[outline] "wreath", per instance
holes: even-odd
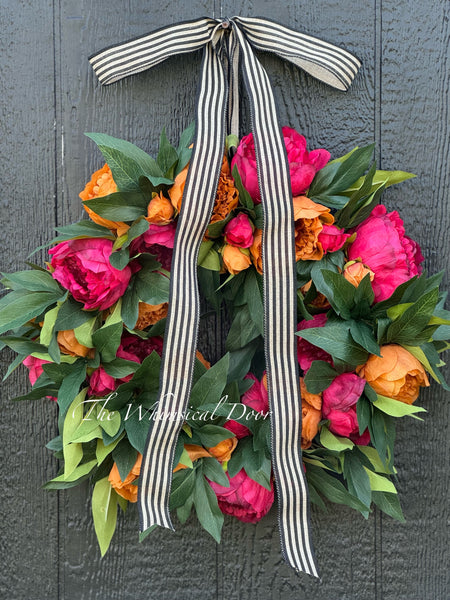
[[[57,420],[59,433],[46,446],[62,464],[57,475],[43,486],[48,490],[69,489],[88,479],[92,484],[92,512],[101,554],[106,553],[116,526],[117,512],[136,502],[142,455],[158,395],[160,365],[168,303],[172,249],[191,154],[194,126],[183,131],[178,147],[172,146],[163,130],[156,160],[131,143],[102,134],[88,134],[100,150],[107,164],[93,174],[80,196],[90,219],[56,229],[45,268],[29,262],[31,269],[3,275],[2,284],[10,291],[0,301],[1,342],[18,353],[6,376],[23,363],[28,368],[32,391],[14,400],[49,399],[49,418]],[[448,347],[450,313],[443,308],[445,296],[439,289],[442,273],[428,277],[422,268],[423,258],[418,243],[406,236],[402,218],[379,202],[384,189],[414,176],[406,172],[377,170],[372,160],[373,145],[356,149],[333,161],[325,149],[308,152],[305,138],[292,128],[283,128],[292,184],[297,269],[298,353],[302,399],[302,455],[311,501],[325,509],[325,500],[350,506],[367,518],[374,504],[395,519],[404,520],[395,486],[394,446],[396,418],[416,417],[425,410],[415,404],[421,387],[428,387],[430,377],[449,390],[440,372],[440,353]],[[269,410],[263,348],[263,298],[261,248],[263,217],[257,181],[253,134],[241,138],[228,136],[212,216],[198,258],[198,276],[205,314],[225,311],[231,322],[223,357],[212,366],[198,349],[191,397],[175,452],[170,507],[183,524],[194,508],[201,526],[219,542],[225,513],[252,524],[266,516],[274,501]]]

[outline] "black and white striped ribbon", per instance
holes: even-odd
[[[230,19],[203,18],[170,26],[102,51],[91,57],[90,62],[101,83],[108,84],[151,67],[171,56],[203,48],[202,74],[199,88],[195,141],[178,223],[172,264],[170,298],[162,363],[159,402],[153,426],[149,433],[141,469],[139,503],[142,532],[155,523],[173,529],[168,509],[174,452],[182,421],[167,419],[164,415],[183,414],[187,406],[191,388],[199,315],[199,301],[196,268],[199,248],[211,216],[222,160],[226,129],[238,134],[237,67],[241,68],[250,103],[257,162],[258,177],[264,215],[263,256],[265,350],[272,429],[272,458],[278,496],[281,543],[284,557],[296,570],[318,576],[311,542],[308,493],[301,458],[301,400],[296,352],[296,274],[292,196],[286,150],[278,121],[272,89],[266,72],[253,52],[253,48],[272,52],[301,67],[315,77],[341,90],[348,89],[361,63],[349,53],[330,44],[296,32],[268,19],[235,17]]]

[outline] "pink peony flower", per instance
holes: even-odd
[[[30,355],[23,360],[23,364],[28,368],[29,372],[28,374],[31,385],[33,386],[37,380],[43,373],[43,369],[42,365],[50,363],[51,362],[42,359],[36,358]],[[58,401],[56,397],[48,396],[46,397],[54,401]]]
[[[103,310],[111,306],[123,295],[131,277],[131,271],[129,265],[120,271],[111,266],[109,259],[113,245],[113,241],[106,239],[95,239],[85,238],[62,242],[49,251],[51,258],[52,275],[64,288],[68,289],[76,300],[84,304],[85,310],[96,309]]]
[[[374,272],[374,278],[372,284],[375,296],[375,303],[389,298],[399,285],[422,272],[421,264],[424,259],[421,253],[420,246],[414,241],[406,236],[402,220],[396,211],[389,213],[384,205],[378,205],[372,211],[371,215],[355,229],[357,236],[355,241],[349,246],[348,253],[349,260],[355,260],[359,259]]]
[[[144,339],[129,333],[122,335],[121,343],[117,351],[116,356],[120,358],[141,364],[146,357],[155,350],[161,357],[163,345],[162,337],[152,337],[148,339]],[[132,378],[132,374],[119,379],[116,379],[106,373],[103,367],[99,366],[91,375],[89,382],[89,386],[88,395],[96,397],[103,397],[114,391],[120,384],[128,382]]]
[[[297,345],[297,353],[298,361],[302,370],[305,372],[310,368],[313,361],[318,360],[324,361],[332,364],[332,358],[327,352],[317,347],[298,336]],[[327,318],[325,313],[321,313],[314,316],[312,320],[303,320],[298,324],[297,331],[311,328],[322,327],[327,323]]]
[[[327,252],[334,252],[342,248],[345,242],[352,234],[346,234],[343,229],[340,229],[333,225],[323,224],[322,230],[318,236],[318,242],[322,245],[323,251],[326,255]]]
[[[305,192],[310,185],[317,171],[323,168],[331,157],[327,150],[319,149],[308,153],[306,139],[294,129],[283,126],[282,131],[286,148],[290,171],[292,195],[297,196]],[[261,203],[261,198],[258,183],[255,149],[253,133],[242,138],[231,164],[231,170],[236,164],[244,186],[256,203]]]
[[[274,500],[274,491],[272,482],[270,491],[248,477],[244,469],[243,469],[232,478],[227,474],[230,484],[229,488],[224,487],[211,481],[210,484],[217,497],[220,510],[225,514],[232,515],[244,522],[255,523],[264,517],[270,509]]]
[[[323,392],[322,403],[322,416],[330,421],[329,430],[337,435],[350,438],[356,443],[360,445],[366,445],[370,440],[370,436],[367,430],[360,437],[356,409],[356,404],[364,389],[366,381],[353,373],[344,373],[337,376],[329,387]]]
[[[149,229],[143,234],[134,240],[130,246],[130,255],[133,256],[140,253],[149,253],[155,256],[165,270],[170,270],[173,252],[176,228],[176,223],[173,222],[167,225],[162,225],[150,224]]]
[[[252,387],[242,396],[241,403],[255,411],[266,414],[269,409],[268,394],[267,389],[263,382],[265,378],[260,382],[253,374],[249,373],[245,376],[245,379],[254,380]],[[230,420],[225,423],[224,427],[235,434],[238,440],[251,434],[250,429],[234,420]]]
[[[224,230],[226,243],[235,246],[243,248],[249,248],[253,243],[253,227],[247,215],[241,212],[234,218],[229,221]]]

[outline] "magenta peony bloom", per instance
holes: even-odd
[[[294,129],[283,126],[282,131],[286,148],[290,171],[292,193],[294,197],[304,193],[309,187],[317,171],[323,168],[330,159],[330,153],[322,148],[308,153],[306,139]],[[244,186],[256,203],[261,203],[261,198],[258,183],[254,139],[252,133],[242,138],[231,164],[231,170],[236,164]]]
[[[329,430],[337,435],[350,438],[356,443],[360,445],[366,445],[371,440],[367,430],[360,437],[356,409],[356,404],[364,389],[366,381],[353,373],[344,373],[337,376],[329,387],[323,392],[322,403],[322,416],[330,421]]]
[[[385,205],[378,205],[372,211],[371,215],[355,229],[357,236],[355,241],[349,246],[348,253],[349,260],[355,260],[359,259],[374,272],[374,278],[372,284],[375,296],[375,303],[389,298],[399,285],[422,272],[421,264],[424,259],[421,253],[420,246],[414,241],[406,236],[402,220],[396,210],[388,214]]]
[[[244,469],[243,469],[232,478],[227,474],[231,486],[227,488],[213,482],[209,483],[216,494],[220,509],[224,514],[228,514],[234,516],[244,522],[255,523],[264,517],[270,509],[274,500],[274,491],[272,482],[270,491],[248,477]]]
[[[306,373],[314,360],[320,360],[332,364],[332,359],[330,354],[298,336],[297,343],[297,353],[298,361],[302,370]],[[298,324],[297,331],[300,331],[306,329],[326,326],[327,318],[325,313],[321,313],[314,316],[312,320],[303,320]]]
[[[253,244],[253,227],[247,215],[241,212],[234,218],[229,221],[224,230],[225,238],[226,243],[237,247],[248,248]]]
[[[84,304],[85,310],[96,309],[103,310],[113,305],[124,293],[131,277],[131,271],[128,265],[121,271],[116,269],[110,264],[109,259],[113,245],[112,240],[84,238],[62,242],[50,250],[51,259],[52,275],[64,288],[68,289],[76,300]]]
[[[245,379],[249,379],[254,381],[254,383],[250,389],[242,396],[241,403],[255,411],[266,414],[269,409],[268,393],[263,381],[259,382],[253,374],[249,373],[245,377]],[[245,426],[234,420],[230,420],[225,423],[224,427],[235,434],[238,440],[251,434],[250,430]]]
[[[117,351],[116,356],[120,358],[141,364],[146,357],[155,350],[161,357],[163,345],[162,337],[152,337],[148,339],[143,339],[138,336],[126,333],[122,336],[121,343]],[[114,391],[120,384],[128,382],[132,378],[132,374],[119,379],[116,379],[106,373],[103,367],[101,366],[92,373],[89,382],[89,388],[88,393],[90,396],[103,397]]]
[[[38,378],[42,375],[43,371],[42,365],[51,362],[42,359],[36,358],[30,355],[23,360],[23,365],[27,367],[29,371],[29,379],[32,386],[34,385]],[[57,398],[52,396],[47,396],[47,398],[57,402]]]
[[[171,266],[176,229],[176,223],[173,222],[167,225],[162,225],[150,224],[149,229],[143,234],[134,240],[130,246],[130,255],[133,256],[140,253],[149,253],[155,256],[165,270],[170,270]]]
[[[318,242],[322,245],[323,251],[325,254],[329,252],[334,252],[341,249],[348,238],[351,237],[351,234],[346,234],[343,229],[340,229],[333,225],[323,224],[322,230],[318,236]]]

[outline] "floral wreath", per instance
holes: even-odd
[[[142,456],[157,398],[174,237],[191,155],[192,125],[181,136],[178,147],[171,146],[163,130],[156,160],[131,143],[102,134],[88,134],[101,151],[107,164],[93,174],[80,196],[90,219],[57,229],[45,268],[28,262],[32,269],[3,275],[2,284],[11,290],[0,302],[0,340],[18,353],[6,376],[23,363],[28,369],[33,390],[15,400],[49,399],[57,401],[59,435],[46,445],[62,463],[58,475],[43,486],[49,490],[72,488],[88,478],[93,485],[92,514],[102,556],[107,550],[115,529],[118,509],[136,502]],[[401,216],[379,202],[384,189],[414,176],[400,171],[379,171],[372,161],[373,145],[356,149],[333,161],[325,149],[308,152],[305,138],[292,128],[283,128],[292,184],[298,293],[298,354],[302,400],[302,455],[311,501],[325,510],[324,499],[352,507],[367,518],[373,504],[397,520],[404,520],[395,487],[394,446],[396,417],[415,417],[425,409],[415,405],[420,387],[429,386],[429,376],[449,390],[440,372],[442,351],[448,348],[450,313],[444,309],[445,294],[438,290],[442,275],[426,276],[419,244],[406,236]],[[263,313],[261,244],[263,220],[257,177],[253,134],[240,139],[228,136],[212,216],[197,260],[200,291],[212,311],[228,311],[232,322],[226,341],[226,354],[212,366],[197,350],[193,389],[174,457],[170,508],[184,524],[194,507],[201,526],[219,542],[225,513],[252,524],[266,516],[274,501],[268,397],[263,350]]]

